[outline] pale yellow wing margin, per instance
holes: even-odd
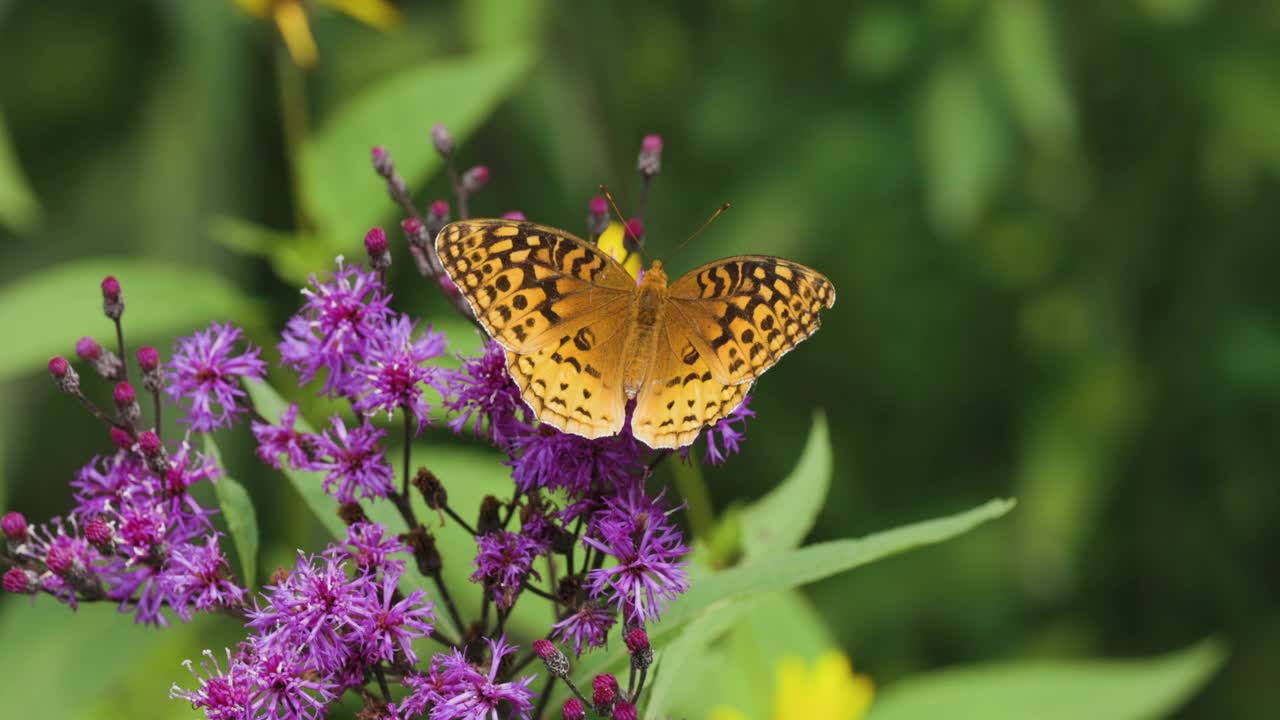
[[[635,280],[611,257],[584,241],[558,229],[527,222],[499,219],[457,221],[444,227],[436,238],[436,251],[450,279],[467,300],[480,323],[504,347],[526,355],[577,331],[587,323],[587,314],[597,311],[616,313],[635,295]]]
[[[835,304],[834,286],[825,276],[803,265],[775,257],[750,255],[732,257],[702,266],[682,276],[671,286],[666,315],[667,322],[687,334],[691,343],[705,359],[714,377],[725,385],[749,382],[774,365],[783,355],[818,329],[820,311]]]
[[[685,327],[668,323],[659,337],[653,366],[637,398],[632,418],[632,432],[635,437],[653,448],[678,448],[692,443],[705,426],[713,425],[739,407],[749,390],[752,383],[726,384],[714,378],[708,364],[691,341]]]
[[[562,431],[593,438],[618,434],[624,424],[626,400],[623,388],[623,355],[628,315],[624,313],[591,313],[591,321],[571,334],[563,335],[532,354],[520,354],[510,350],[506,351],[508,369],[525,402],[541,421]]]

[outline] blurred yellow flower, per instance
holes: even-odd
[[[831,651],[819,656],[810,669],[801,658],[787,657],[778,662],[773,700],[773,713],[770,720],[859,720],[863,718],[873,699],[874,689],[869,677],[855,674],[847,656],[837,651]],[[727,707],[716,707],[708,720],[752,720],[740,711]]]
[[[235,0],[236,4],[249,14],[262,19],[270,19],[275,23],[294,62],[301,67],[312,67],[318,59],[318,52],[306,14],[307,1],[301,0]],[[397,9],[387,0],[312,0],[313,4],[331,7],[373,27],[385,31],[393,29],[400,23],[401,17]]]
[[[638,276],[642,262],[639,252],[628,252],[624,244],[624,227],[619,221],[613,221],[597,240],[597,246],[616,260],[633,276]]]

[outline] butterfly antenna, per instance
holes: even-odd
[[[632,241],[631,245],[637,248],[647,261],[650,259],[648,255],[640,241],[640,238],[634,235],[626,219],[621,212],[612,195],[604,184],[600,184],[599,188],[601,192],[607,200],[622,225],[625,236],[630,238]]]
[[[678,246],[672,253],[672,257],[693,239],[710,225],[715,220],[726,211],[732,207],[730,203],[726,202],[712,214],[709,219],[704,222],[703,225]]]

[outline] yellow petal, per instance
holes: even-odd
[[[386,32],[396,29],[403,20],[397,8],[384,0],[321,0],[322,4],[327,5],[354,18],[359,21]]]
[[[736,709],[723,706],[718,706],[712,710],[708,720],[747,720],[746,716]]]
[[[774,720],[803,720],[807,718],[827,718],[831,720],[858,720],[864,716],[875,693],[869,678],[854,674],[848,658],[840,652],[832,651],[819,656],[810,671],[799,658],[784,658],[779,664],[777,672],[777,685],[774,698]]]
[[[598,239],[597,246],[606,253],[622,264],[625,269],[634,277],[638,276],[641,266],[642,259],[638,252],[628,252],[624,243],[624,226],[619,222],[613,221]]]
[[[318,59],[318,51],[301,3],[294,0],[286,0],[275,5],[274,19],[290,54],[296,64],[304,68],[312,67]]]

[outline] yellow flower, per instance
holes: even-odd
[[[638,276],[642,262],[639,252],[628,252],[624,244],[624,226],[619,222],[613,220],[597,240],[597,246],[624,266],[624,267],[633,277]]]
[[[836,651],[830,651],[820,656],[809,669],[801,658],[787,657],[778,662],[771,720],[860,720],[870,706],[874,693],[870,677],[854,674],[848,656]],[[716,707],[708,720],[750,720],[741,711],[727,707]]]
[[[275,23],[294,62],[301,67],[312,67],[318,59],[318,52],[306,14],[303,0],[234,0],[248,14],[264,19],[270,19]],[[369,25],[384,31],[394,29],[402,19],[397,9],[386,0],[315,0],[316,4],[331,7]]]

